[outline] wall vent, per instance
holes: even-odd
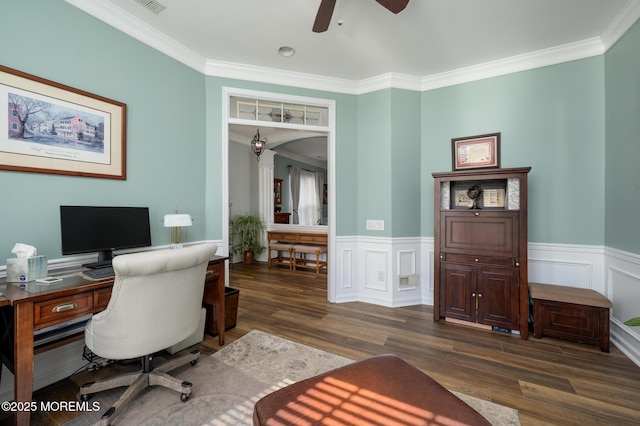
[[[399,276],[399,280],[398,283],[399,289],[412,289],[417,287],[419,283],[419,278],[417,274],[412,274],[414,275],[403,275]]]
[[[155,0],[134,0],[138,3],[152,12],[156,14],[158,14],[163,11],[167,7]]]

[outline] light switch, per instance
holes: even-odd
[[[383,231],[384,229],[384,220],[367,220],[366,225],[366,230]]]

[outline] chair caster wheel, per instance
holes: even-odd
[[[190,395],[191,394],[183,394],[185,393],[181,394],[180,399],[182,402],[186,402],[189,399]]]

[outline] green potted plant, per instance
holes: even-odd
[[[234,253],[242,255],[245,263],[249,264],[253,263],[254,257],[259,255],[264,251],[265,247],[261,245],[261,235],[265,228],[263,223],[259,216],[255,215],[247,214],[245,215],[237,215],[232,218],[233,247]]]
[[[640,326],[640,317],[634,317],[624,322],[625,325],[632,326]]]

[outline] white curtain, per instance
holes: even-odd
[[[317,200],[316,204],[318,221],[317,220],[316,224],[323,224],[322,219],[323,221],[323,209],[324,187],[324,174],[316,172],[315,174],[314,172],[315,178],[316,192]]]
[[[292,212],[292,224],[299,224],[299,212],[298,208],[300,195],[300,175],[302,170],[298,167],[289,166],[290,196],[290,208]]]
[[[322,174],[301,170],[300,177],[299,197],[298,208],[299,224],[304,225],[316,225],[320,223],[322,216],[322,193],[323,179]],[[322,182],[318,185],[318,179]]]

